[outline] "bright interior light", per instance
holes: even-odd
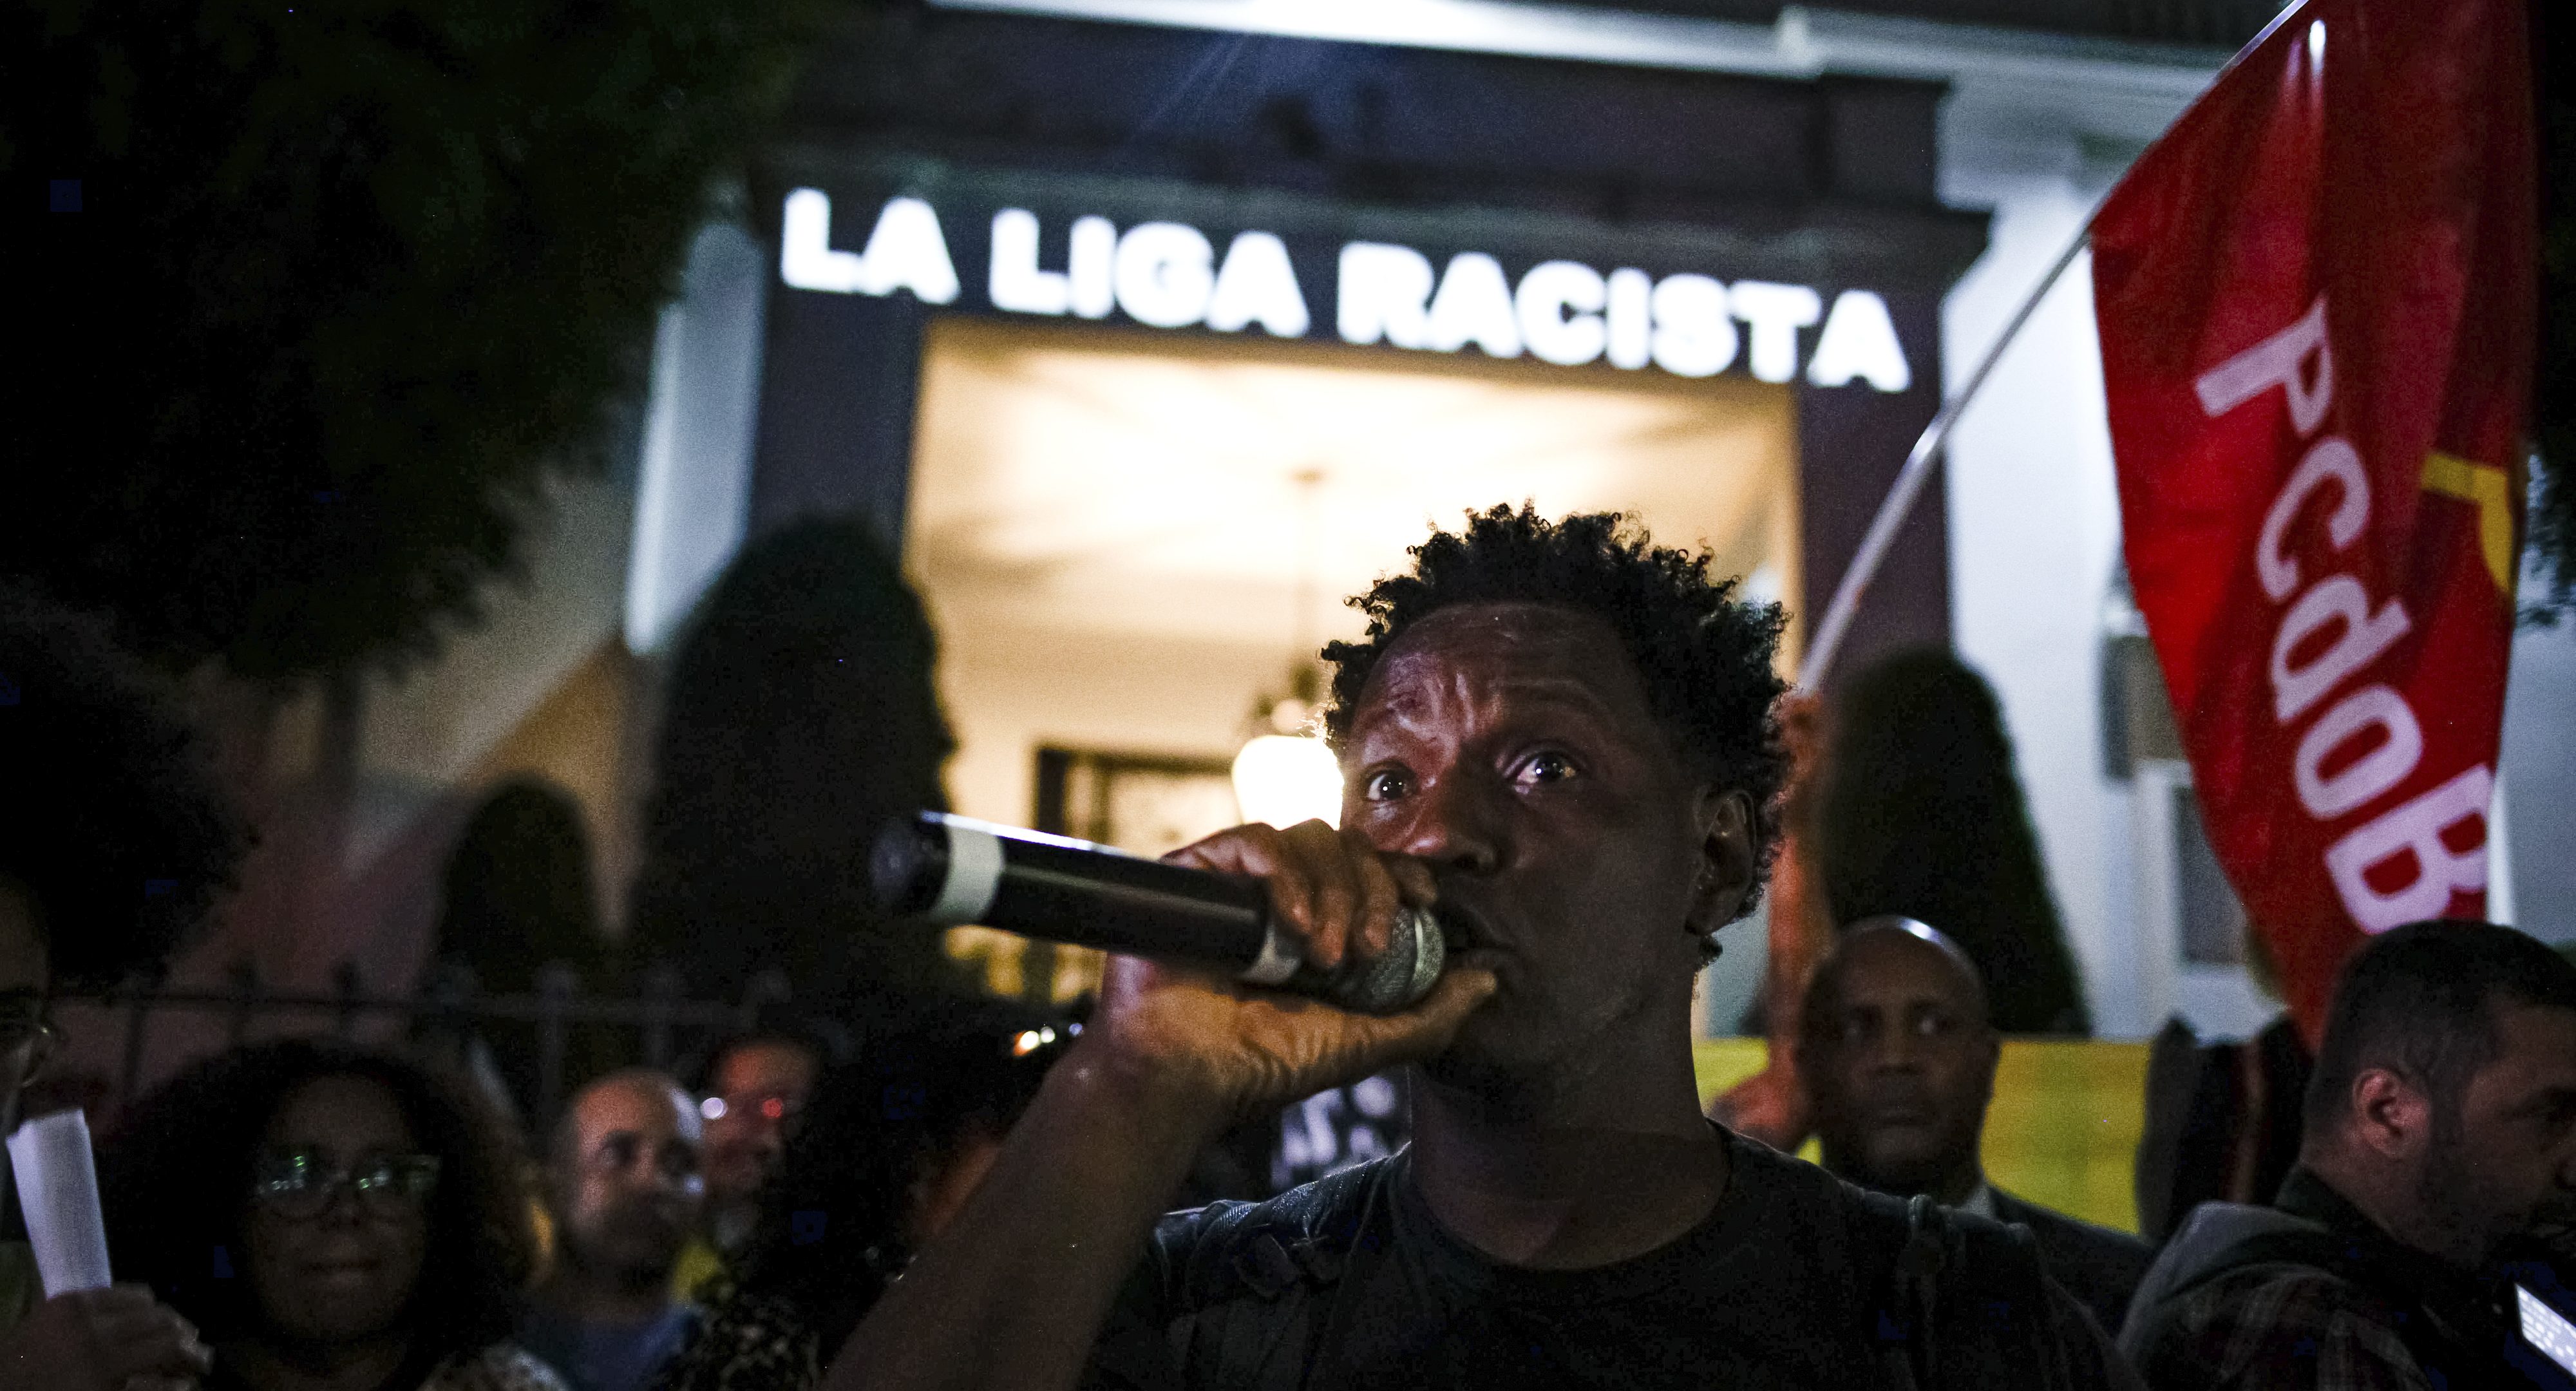
[[[1308,736],[1264,735],[1247,742],[1232,764],[1232,779],[1243,820],[1285,827],[1316,818],[1337,826],[1342,794],[1341,772],[1337,760],[1322,739]]]

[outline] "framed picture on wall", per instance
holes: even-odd
[[[1200,757],[1042,747],[1036,751],[1035,803],[1032,824],[1038,829],[1105,844],[1140,855],[1159,856],[1238,823],[1241,819],[1227,760]]]
[[[1154,858],[1241,821],[1228,763],[1224,759],[1047,746],[1036,750],[1035,802],[1028,824],[1039,830],[1091,841]],[[978,972],[991,992],[1061,1006],[1098,989],[1103,959],[1097,951],[1031,940],[986,928],[964,926],[950,931],[949,952]]]

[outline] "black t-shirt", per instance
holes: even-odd
[[[1422,1198],[1403,1153],[1252,1207],[1231,1203],[1167,1217],[1104,1330],[1086,1384],[1100,1389],[1189,1387],[1496,1391],[1507,1387],[1768,1388],[1826,1391],[1902,1385],[1907,1335],[1885,1312],[1893,1250],[1866,1251],[1868,1226],[1853,1221],[1857,1193],[1819,1170],[1748,1142],[1732,1140],[1732,1181],[1706,1219],[1669,1245],[1615,1265],[1579,1271],[1535,1270],[1496,1264],[1443,1229]],[[2077,1385],[2104,1385],[2099,1332],[2059,1294],[2040,1318],[2076,1343]],[[1984,1391],[2040,1383],[2006,1374]]]

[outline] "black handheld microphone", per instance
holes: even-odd
[[[1261,880],[1148,860],[1096,844],[931,812],[889,825],[874,845],[870,869],[876,902],[889,912],[943,926],[977,923],[1036,937],[1114,952],[1220,966],[1245,984],[1289,990],[1364,1012],[1391,1014],[1427,996],[1445,961],[1445,944],[1431,913],[1407,906],[1401,910],[1391,948],[1375,960],[1328,973],[1307,965],[1295,937],[1281,928]]]

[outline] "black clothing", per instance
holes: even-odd
[[[2152,1045],[2148,1070],[2144,1127],[2138,1146],[2134,1182],[2140,1234],[2153,1244],[2165,1241],[2201,1202],[2265,1203],[2278,1191],[2296,1161],[2302,1143],[2304,1098],[2314,1060],[2285,1014],[2247,1041],[2203,1045],[2181,1019],[2169,1020]]]
[[[1085,1385],[1101,1388],[1221,1387],[1228,1391],[1549,1387],[1904,1389],[2134,1386],[2081,1306],[2046,1282],[2037,1250],[2025,1233],[1936,1207],[1868,1194],[1753,1143],[1729,1137],[1734,1171],[1726,1192],[1701,1224],[1658,1251],[1596,1270],[1533,1270],[1496,1264],[1442,1229],[1411,1179],[1409,1152],[1346,1171],[1259,1205],[1225,1204],[1165,1218],[1105,1327]]]
[[[2502,1290],[2390,1237],[2344,1197],[2304,1168],[2294,1168],[2272,1209],[2212,1202],[2195,1211],[2143,1281],[2119,1344],[2153,1387],[2168,1388],[2276,1384],[2330,1357],[2342,1366],[2408,1365],[2434,1388],[2506,1387],[2534,1384],[2512,1368],[2505,1355],[2518,1327]]]
[[[1993,1215],[1997,1221],[2028,1226],[2045,1258],[2050,1278],[2088,1307],[2106,1332],[2119,1329],[2135,1290],[2154,1258],[2154,1249],[2134,1236],[2087,1222],[2026,1201],[1997,1189],[1992,1191]]]

